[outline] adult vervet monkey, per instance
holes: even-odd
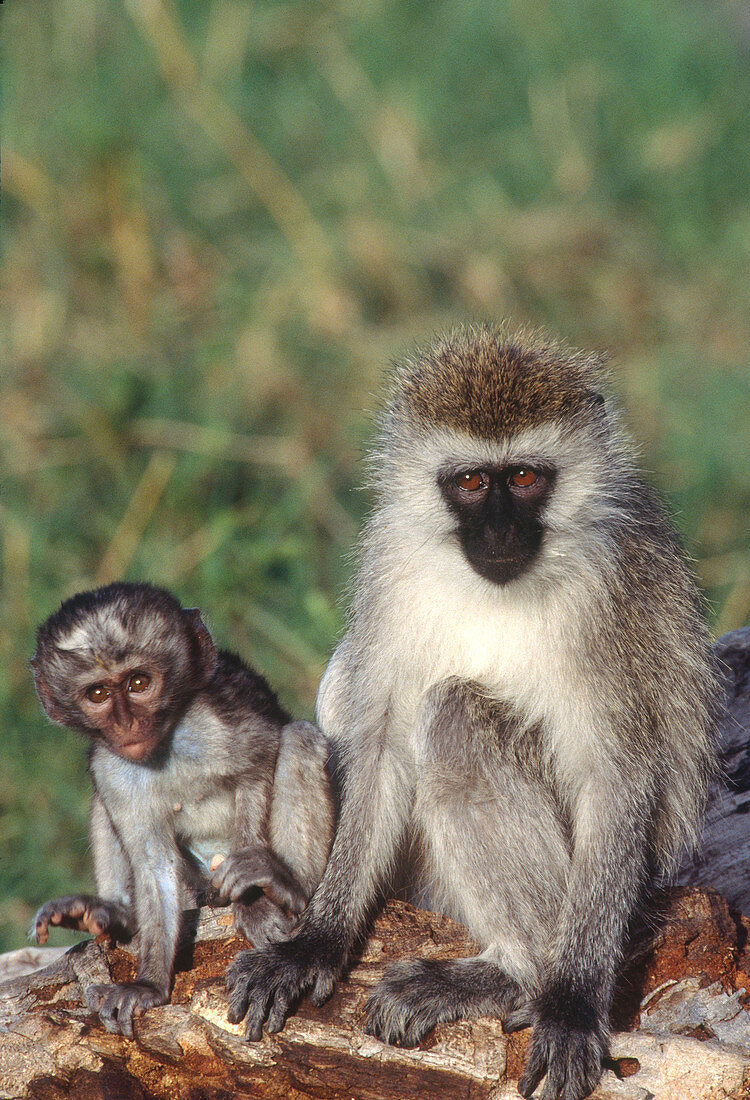
[[[374,511],[364,530],[349,630],[330,661],[318,697],[318,721],[343,761],[342,802],[337,835],[323,879],[290,941],[239,955],[229,969],[230,1020],[245,1019],[248,1039],[281,1029],[291,1004],[306,991],[317,1004],[328,996],[406,837],[418,851],[430,904],[464,923],[484,949],[477,958],[447,962],[416,960],[392,966],[369,999],[367,1029],[387,1042],[415,1045],[437,1022],[497,1013],[510,1031],[533,1022],[534,1032],[520,1091],[529,1098],[546,1073],[543,1100],[579,1100],[596,1086],[607,1046],[608,1014],[626,927],[650,883],[672,871],[683,848],[694,841],[714,756],[715,679],[696,591],[683,552],[656,496],[636,472],[596,359],[545,340],[486,327],[456,332],[396,369],[373,456]]]

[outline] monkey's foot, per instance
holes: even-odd
[[[400,962],[388,968],[367,1002],[365,1031],[391,1044],[398,1043],[407,1047],[415,1046],[436,1024],[481,1015],[504,1015],[518,1004],[523,995],[520,986],[491,962],[481,959],[448,961],[412,960]]]
[[[237,930],[257,948],[288,939],[296,920],[294,916],[284,912],[267,897],[263,896],[248,904],[236,901],[233,905],[234,924]]]
[[[142,1015],[148,1008],[167,1003],[168,998],[149,982],[123,983],[111,985],[92,985],[85,990],[85,998],[89,1007],[98,1014],[103,1025],[109,1032],[120,1033],[129,1038],[133,1038],[133,1017]]]
[[[261,846],[246,848],[230,853],[212,873],[212,881],[222,897],[228,900],[237,901],[246,893],[254,888],[261,890],[277,905],[299,915],[305,907],[307,898],[291,872],[273,852]]]
[[[522,1009],[506,1020],[505,1029],[511,1032],[533,1021],[534,1029],[527,1064],[518,1084],[519,1092],[529,1100],[546,1073],[546,1081],[539,1100],[582,1100],[594,1090],[601,1076],[603,1060],[607,1053],[606,1030],[597,1019],[595,1009],[569,997],[553,999],[549,994],[541,997],[533,1010]]]
[[[278,1032],[295,1005],[306,992],[310,991],[310,1000],[317,1005],[322,1004],[330,995],[343,963],[337,965],[329,960],[319,938],[303,933],[290,940],[268,946],[264,950],[240,952],[227,970],[226,985],[231,995],[227,1019],[232,1023],[238,1023],[246,1017],[245,1035],[249,1041],[260,1041],[264,1022],[269,1033]]]
[[[108,933],[116,940],[129,940],[132,935],[132,925],[130,913],[126,907],[119,903],[87,895],[69,895],[47,903],[40,908],[34,919],[30,932],[39,944],[45,944],[48,938],[49,924],[97,935]]]

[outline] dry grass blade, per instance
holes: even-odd
[[[96,584],[102,584],[119,578],[124,574],[136,551],[141,538],[159,502],[176,466],[176,459],[172,456],[157,452],[152,456],[104,555],[96,574]]]
[[[135,442],[144,445],[228,459],[241,462],[282,469],[292,477],[299,475],[310,461],[309,453],[300,441],[289,438],[247,437],[221,429],[162,419],[134,420],[131,425],[131,436]]]
[[[328,282],[331,263],[330,253],[326,236],[296,187],[244,122],[213,89],[201,81],[196,65],[180,31],[179,19],[168,0],[128,0],[128,8],[143,30],[156,52],[164,79],[185,110],[202,129],[210,141],[219,144],[229,159],[277,224],[303,267],[314,280]]]

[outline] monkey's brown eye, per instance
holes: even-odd
[[[470,471],[456,476],[455,480],[455,484],[461,489],[468,492],[476,492],[484,487],[486,483],[484,474],[480,471]]]
[[[93,685],[85,693],[87,699],[94,704],[100,704],[105,702],[110,697],[110,693],[108,689],[102,685]]]
[[[150,685],[151,681],[150,677],[144,673],[135,673],[130,679],[128,683],[128,691],[132,693],[138,693],[146,691]]]
[[[510,476],[509,480],[512,485],[521,488],[529,488],[537,482],[538,478],[538,474],[532,469],[521,467],[514,471]]]

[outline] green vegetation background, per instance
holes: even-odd
[[[27,665],[36,625],[74,591],[119,577],[151,579],[204,609],[216,635],[266,672],[290,707],[311,714],[317,682],[339,630],[353,538],[367,507],[359,460],[387,360],[458,320],[506,317],[545,325],[575,343],[612,349],[616,377],[648,471],[671,502],[708,594],[716,633],[741,625],[750,616],[750,393],[747,370],[750,320],[750,24],[744,4],[690,0],[392,0],[256,2],[217,0],[9,0],[2,7],[4,90],[0,547],[0,949],[21,945],[37,903],[90,882],[85,825],[88,790],[83,742],[46,722],[34,697]]]

